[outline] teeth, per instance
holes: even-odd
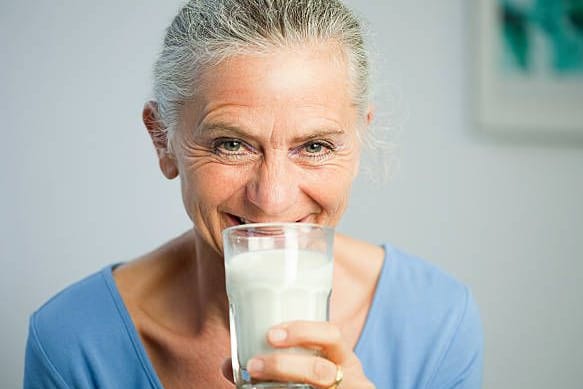
[[[254,222],[250,220],[243,217],[240,217],[236,216],[236,217],[241,224],[250,224],[254,223]],[[301,219],[295,221],[296,223],[301,222]],[[289,221],[292,222],[294,221]]]

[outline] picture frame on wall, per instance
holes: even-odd
[[[583,136],[583,0],[479,0],[476,5],[477,37],[476,41],[477,117],[480,126],[486,130],[504,132],[526,131],[552,133],[573,132]]]

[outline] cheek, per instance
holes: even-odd
[[[323,169],[314,171],[307,175],[302,190],[322,207],[324,211],[330,214],[342,213],[346,206],[349,198],[351,186],[354,176],[352,168],[342,167],[334,169]]]
[[[211,210],[228,199],[244,185],[244,175],[240,168],[229,166],[225,166],[214,164],[209,164],[187,172],[182,180],[182,190],[185,203],[189,204],[190,209],[193,205],[198,209],[205,211]]]

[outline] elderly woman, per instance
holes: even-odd
[[[160,169],[167,179],[180,178],[184,207],[193,224],[193,229],[134,261],[110,266],[59,293],[31,316],[26,358],[24,388],[233,388],[230,366],[230,336],[221,233],[226,227],[255,222],[304,222],[335,227],[346,208],[352,182],[358,171],[362,140],[373,117],[368,100],[368,63],[359,20],[337,0],[191,0],[178,14],[167,31],[163,48],[155,67],[155,100],[145,104],[142,118],[158,155]],[[377,246],[337,234],[335,239],[333,290],[330,306],[330,322],[295,322],[279,324],[266,334],[269,344],[280,349],[303,345],[322,351],[318,356],[281,353],[254,356],[246,366],[252,376],[261,380],[304,382],[316,388],[479,388],[482,368],[482,336],[478,310],[467,288],[429,264],[387,245]]]

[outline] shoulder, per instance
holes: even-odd
[[[430,262],[385,244],[385,260],[377,288],[374,305],[369,315],[370,322],[363,340],[377,340],[364,343],[362,350],[365,359],[378,370],[386,369],[386,366],[376,366],[379,360],[391,361],[395,366],[392,371],[393,377],[408,377],[417,380],[411,385],[427,387],[448,387],[463,379],[466,383],[459,388],[478,388],[481,377],[481,361],[483,345],[482,325],[477,305],[468,287]],[[379,353],[386,354],[379,359]]]
[[[82,341],[87,339],[86,335],[91,332],[93,327],[98,323],[102,326],[107,318],[112,318],[111,314],[117,311],[115,300],[114,291],[107,278],[107,272],[111,272],[110,266],[77,282],[64,289],[46,302],[31,317],[30,323],[40,339],[48,339],[57,338],[63,341]]]
[[[86,304],[82,303],[87,289],[93,289],[97,275],[93,275],[77,283],[62,291],[48,301],[31,316],[29,324],[29,330],[26,348],[24,383],[24,388],[69,388],[72,384],[68,378],[65,360],[71,357],[71,337],[81,333],[72,327],[71,323],[68,319],[71,311],[75,316]]]
[[[29,346],[33,345],[41,352],[43,357],[64,374],[70,365],[67,361],[72,361],[80,356],[87,344],[96,342],[108,320],[111,320],[112,312],[116,308],[102,270],[88,277],[69,286],[51,298],[31,315],[29,326]]]
[[[388,244],[384,244],[385,254],[384,279],[387,283],[390,280],[392,286],[398,287],[401,291],[401,296],[410,299],[418,300],[418,302],[427,301],[437,308],[444,304],[447,305],[454,302],[458,305],[467,298],[469,290],[465,285],[449,274],[435,265],[421,258],[396,248]]]
[[[435,265],[430,263],[423,259],[395,248],[385,243],[385,260],[378,288],[379,299],[390,305],[392,314],[401,315],[409,320],[417,320],[428,330],[433,329],[442,333],[447,332],[454,334],[462,322],[480,323],[478,309],[469,287]]]
[[[111,275],[111,267],[108,267],[68,287],[53,297],[32,314],[29,325],[29,331],[26,354],[25,381],[25,388],[42,387],[94,387],[97,380],[105,385],[125,358],[131,360],[132,353],[129,338],[129,321],[124,320],[121,300],[117,297]],[[47,382],[58,382],[60,385],[48,385]]]
[[[111,301],[110,293],[108,289],[104,278],[103,271],[99,271],[69,286],[51,298],[32,314],[31,319],[31,324],[41,338],[51,338],[55,336],[81,336],[79,332],[83,332],[84,324],[90,324],[92,318],[96,318],[104,307],[105,302]]]

